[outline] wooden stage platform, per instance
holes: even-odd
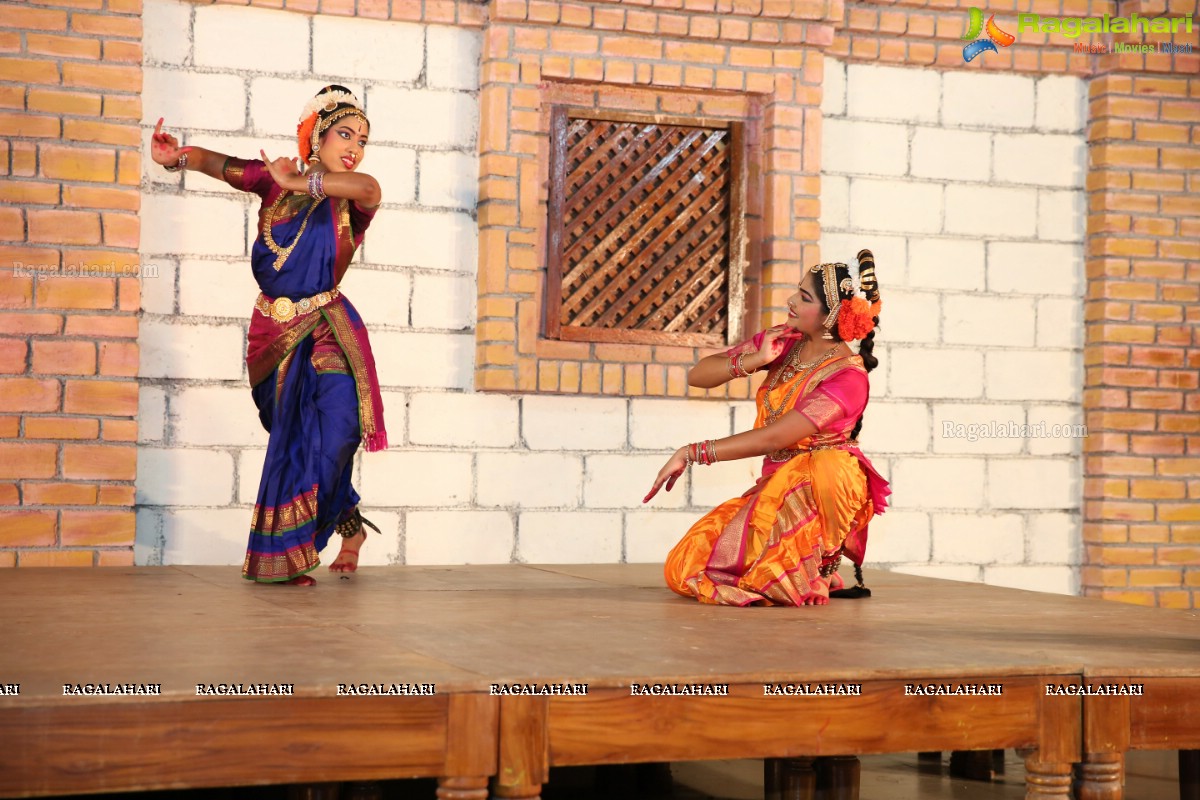
[[[1069,797],[1075,763],[1078,797],[1120,799],[1120,754],[1129,749],[1200,749],[1200,619],[1194,614],[868,571],[873,598],[802,609],[710,607],[676,597],[663,587],[657,565],[505,566],[365,568],[347,581],[322,573],[315,588],[252,585],[228,567],[188,567],[6,570],[0,585],[0,797],[436,776],[442,798],[498,798],[537,798],[551,766],[735,758],[787,758],[789,786],[805,786],[807,758],[894,752],[1018,748],[1027,753],[1028,797]],[[1080,685],[1141,687],[1141,695],[1079,696]],[[519,686],[554,684],[587,694],[522,694]],[[159,694],[96,694],[87,687],[106,684],[110,691],[161,689]],[[223,683],[265,695],[217,695]],[[409,695],[362,695],[373,687]]]

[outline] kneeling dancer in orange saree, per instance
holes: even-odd
[[[868,374],[878,363],[873,354],[874,328],[879,322],[880,298],[872,254],[866,249],[858,254],[863,297],[858,296],[847,264],[823,263],[808,269],[788,303],[788,320],[731,349],[702,359],[689,373],[689,384],[707,389],[766,368],[768,372],[757,394],[758,415],[752,431],[680,447],[658,474],[646,502],[665,484],[667,491],[690,464],[764,456],[762,476],[751,490],[718,506],[695,524],[667,556],[664,572],[667,584],[674,592],[713,604],[822,605],[832,596],[869,596],[861,575],[869,520],[884,510],[890,488],[859,449],[857,439],[869,394]],[[858,586],[846,590],[836,570],[844,554],[854,563]],[[860,340],[857,355],[846,343]]]

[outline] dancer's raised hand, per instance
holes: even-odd
[[[766,330],[761,344],[754,360],[756,369],[767,365],[783,354],[791,342],[798,339],[803,339],[804,334],[785,324],[780,324]]]
[[[262,149],[260,155],[270,174],[277,184],[286,189],[303,189],[304,185],[297,159],[282,157],[271,160]]]
[[[192,150],[192,147],[180,147],[177,139],[172,135],[162,130],[163,118],[159,118],[151,138],[151,158],[155,163],[165,166],[173,166],[178,163],[181,155]]]

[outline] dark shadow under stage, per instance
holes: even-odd
[[[873,598],[835,601],[820,609],[706,607],[670,594],[656,565],[367,567],[346,581],[325,572],[315,588],[251,585],[229,567],[5,570],[0,586],[0,797],[203,787],[434,777],[442,798],[487,798],[537,797],[551,766],[777,757],[775,779],[799,797],[812,779],[810,758],[875,753],[1013,748],[1026,755],[1028,797],[1058,797],[1121,798],[1121,754],[1130,749],[1200,749],[1200,620],[1196,614],[868,571]]]

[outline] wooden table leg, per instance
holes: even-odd
[[[1179,762],[1179,792],[1180,800],[1200,800],[1200,750],[1180,750],[1178,754]]]
[[[1025,756],[1026,776],[1026,800],[1037,800],[1041,798],[1070,798],[1072,785],[1072,772],[1070,763],[1052,763],[1040,761],[1038,752],[1033,752]]]
[[[856,756],[832,756],[819,758],[816,763],[817,781],[816,796],[817,800],[858,800],[860,788],[860,778],[861,764]]]
[[[288,800],[338,800],[341,790],[341,783],[334,782],[330,783],[289,785],[287,793]]]
[[[816,787],[816,774],[814,768],[814,759],[807,757],[781,759],[780,790],[781,800],[814,800]]]
[[[1075,786],[1078,800],[1121,800],[1123,795],[1122,784],[1122,755],[1118,753],[1109,753],[1099,754],[1091,753],[1085,755],[1085,760],[1077,766]]]
[[[488,800],[488,777],[449,777],[438,779],[438,786],[436,794],[438,800]]]
[[[781,800],[783,764],[783,759],[775,758],[766,758],[763,763],[764,769],[764,790],[765,800]]]
[[[495,798],[504,798],[507,800],[540,800],[542,784],[531,784],[508,786],[496,784],[493,788]]]

